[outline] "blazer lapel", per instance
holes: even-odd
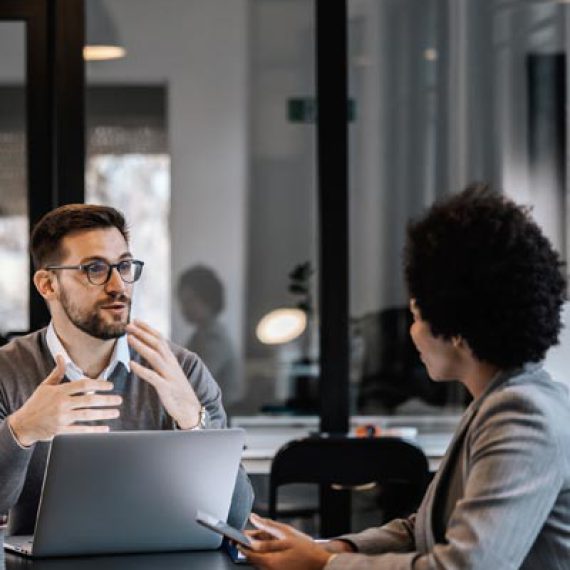
[[[478,402],[474,402],[464,413],[438,469],[431,483],[419,509],[416,521],[415,533],[416,545],[419,552],[430,552],[435,545],[436,539],[434,529],[434,508],[437,501],[444,500],[447,489],[445,482],[448,478],[451,469],[456,466],[456,459],[461,450],[467,430],[478,409]]]
[[[511,376],[522,373],[520,369],[516,370],[509,370],[498,373],[479,397],[471,403],[463,415],[445,455],[420,507],[416,518],[415,533],[416,544],[419,551],[424,553],[432,550],[436,542],[434,519],[437,512],[438,501],[445,500],[448,490],[448,483],[451,469],[461,468],[458,462],[460,458],[464,441],[470,425],[482,404],[487,397],[505,383]],[[541,363],[525,365],[524,370],[530,372],[534,372],[540,368]]]

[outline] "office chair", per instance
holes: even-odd
[[[272,462],[270,478],[268,511],[271,518],[278,518],[278,488],[293,483],[318,483],[320,490],[319,512],[320,516],[320,535],[326,537],[350,532],[350,492],[381,486],[384,499],[384,510],[386,517],[404,516],[414,511],[420,503],[429,481],[429,467],[427,459],[422,450],[413,444],[399,438],[389,437],[376,437],[358,438],[339,436],[320,437],[314,436],[289,442],[279,449]]]

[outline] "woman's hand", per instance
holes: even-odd
[[[252,549],[240,549],[256,567],[266,570],[322,570],[331,556],[330,552],[315,542],[308,536],[285,524],[280,523],[251,514],[250,520],[257,530],[247,532],[252,542]]]

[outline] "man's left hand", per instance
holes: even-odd
[[[199,415],[201,404],[180,365],[167,343],[160,333],[145,323],[139,320],[135,320],[127,325],[127,338],[130,346],[146,360],[151,367],[151,369],[131,360],[130,365],[133,371],[137,376],[150,384],[155,388],[163,406],[181,429],[189,429],[199,424]]]

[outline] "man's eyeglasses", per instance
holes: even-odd
[[[110,264],[104,261],[100,260],[78,265],[54,265],[48,266],[44,269],[50,270],[71,269],[83,271],[86,275],[89,282],[95,285],[101,285],[105,284],[109,281],[113,268],[117,270],[123,282],[130,284],[135,282],[140,278],[144,264],[144,261],[128,259],[114,264]]]

